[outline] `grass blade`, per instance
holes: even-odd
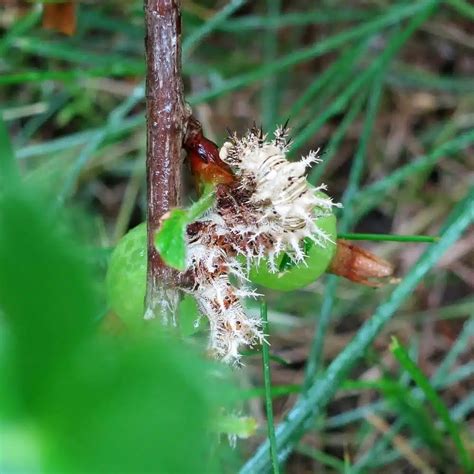
[[[391,345],[390,350],[402,367],[409,373],[411,377],[421,389],[442,421],[451,437],[458,453],[459,458],[465,472],[468,473],[472,472],[473,462],[465,448],[461,439],[458,426],[451,417],[449,412],[446,406],[433,387],[430,382],[413,360],[411,358],[404,347],[394,338]]]
[[[125,117],[144,97],[144,89],[143,85],[138,85],[134,90],[131,95],[112,111],[105,126],[94,133],[91,139],[82,151],[72,167],[66,179],[61,192],[58,197],[58,201],[61,205],[71,192],[83,168],[97,149],[110,134],[118,127]]]
[[[411,36],[427,19],[433,13],[434,7],[439,1],[434,1],[425,3],[423,8],[414,16],[407,27],[402,32],[394,34],[382,53],[371,65],[357,76],[349,85],[345,91],[338,96],[324,112],[317,116],[314,120],[310,121],[294,140],[292,147],[293,152],[303,146],[309,138],[313,136],[330,118],[344,110],[351,99],[355,95],[382,70],[386,68],[387,65]]]
[[[71,148],[87,144],[100,130],[104,130],[106,126],[99,129],[91,129],[71,134],[45,142],[26,146],[17,150],[16,154],[17,158],[21,160],[39,156],[51,154],[71,149]],[[122,133],[128,132],[144,124],[145,120],[143,114],[138,114],[123,120],[115,126],[113,130],[109,130],[107,138],[114,137]]]
[[[459,13],[469,19],[474,21],[474,7],[464,0],[449,0],[447,5],[449,5]]]
[[[308,181],[314,185],[319,182],[330,161],[336,154],[342,141],[346,134],[349,128],[361,111],[367,95],[363,90],[355,99],[338,127],[332,135],[328,144],[327,149],[322,156],[322,162],[317,166],[313,166],[308,176]]]
[[[326,11],[319,8],[317,10],[298,13],[285,12],[285,16],[272,18],[254,15],[249,15],[241,18],[237,18],[227,21],[220,26],[219,30],[238,33],[254,30],[278,29],[299,26],[304,26],[312,24],[318,24],[367,20],[372,18],[377,15],[378,11],[344,9],[344,11],[338,11],[333,8]]]
[[[263,85],[261,94],[263,126],[267,132],[273,130],[278,114],[280,94],[278,88],[278,76],[274,76],[268,78]],[[263,56],[267,62],[272,62],[276,59],[278,52],[278,36],[276,31],[268,30],[265,35],[263,47]],[[279,17],[281,5],[281,0],[266,0],[269,21]]]
[[[263,373],[265,392],[265,400],[267,419],[267,426],[272,466],[274,474],[279,474],[279,469],[278,454],[276,444],[275,432],[273,414],[270,365],[269,346],[265,341],[262,346]],[[267,313],[267,302],[261,301],[260,312],[263,324],[263,333],[267,335],[269,334],[269,329]]]
[[[37,82],[51,80],[66,82],[76,82],[80,80],[85,80],[94,77],[118,77],[144,75],[144,66],[119,62],[121,63],[114,63],[108,66],[92,68],[70,69],[64,71],[60,70],[42,71],[33,70],[9,74],[3,74],[0,78],[0,85],[16,84],[28,82]]]
[[[244,87],[252,83],[301,63],[329,52],[343,45],[348,42],[375,32],[390,25],[399,23],[402,19],[413,16],[421,11],[425,11],[427,6],[431,6],[436,3],[431,0],[417,2],[414,4],[394,7],[384,14],[375,19],[321,41],[315,45],[295,52],[282,57],[274,62],[255,69],[252,71],[229,79],[225,81],[218,87],[200,93],[188,99],[191,105],[202,102],[214,99],[234,90]]]
[[[368,186],[358,195],[358,199],[356,211],[358,218],[372,209],[375,204],[380,198],[380,196],[386,193],[412,176],[427,169],[441,159],[454,154],[458,153],[474,143],[474,130],[463,134],[449,141],[438,147],[429,154],[421,156],[413,160],[408,164],[399,168],[387,177]]]
[[[285,113],[289,118],[298,117],[303,110],[309,106],[311,100],[322,94],[323,89],[325,97],[329,95],[325,87],[330,84],[334,91],[334,85],[339,86],[339,82],[344,84],[344,79],[351,71],[355,72],[355,65],[362,55],[366,53],[368,46],[368,41],[363,41],[358,45],[341,54],[340,58],[320,74],[307,88],[292,105],[290,109]],[[311,103],[311,111],[318,109],[315,105]]]
[[[433,243],[439,240],[439,237],[434,236],[414,235],[405,235],[383,234],[354,233],[353,233],[338,233],[338,239],[352,240],[375,241],[407,242],[424,243]]]
[[[231,0],[229,3],[211,18],[203,23],[203,25],[195,30],[187,37],[183,40],[182,51],[183,61],[187,59],[193,50],[198,44],[201,41],[213,31],[239,8],[246,3],[247,0]]]
[[[337,472],[344,472],[345,467],[344,462],[339,459],[324,452],[315,448],[300,444],[297,446],[296,451],[309,457],[324,465],[333,469]]]
[[[439,365],[433,377],[432,382],[434,385],[441,383],[442,380],[446,378],[455,361],[463,351],[467,349],[469,345],[469,339],[474,336],[474,317],[465,322],[462,330],[457,339],[443,360]]]
[[[75,64],[100,67],[109,66],[123,62],[123,56],[111,52],[105,56],[103,53],[96,53],[90,49],[86,52],[81,49],[75,48],[71,42],[64,40],[61,42],[45,41],[36,37],[21,37],[13,42],[13,46],[21,51],[46,58],[56,59],[66,61]],[[144,72],[144,61],[129,57],[127,59],[128,66],[134,69],[140,69]]]

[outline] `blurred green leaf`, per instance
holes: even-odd
[[[0,437],[7,450],[0,451],[0,471],[56,473],[218,472],[215,439],[211,432],[215,416],[226,406],[231,394],[226,375],[180,342],[153,330],[137,335],[109,336],[98,331],[99,300],[95,275],[84,257],[86,252],[76,243],[57,213],[42,204],[41,198],[18,185],[15,190],[8,190],[0,196],[0,332],[2,341],[0,355],[0,373],[2,389],[0,396]]]
[[[240,438],[247,438],[256,434],[258,424],[254,417],[245,417],[234,415],[223,415],[218,417],[214,427],[217,432]]]
[[[23,187],[19,186],[14,190],[7,191],[0,199],[0,306],[12,336],[21,397],[31,410],[39,392],[47,383],[43,373],[60,364],[63,358],[75,350],[85,336],[92,330],[94,321],[99,311],[97,296],[94,290],[92,272],[82,264],[82,257],[80,248],[64,239],[57,221],[58,216],[39,204],[37,198],[31,197]]]
[[[6,125],[4,121],[0,109],[0,182],[2,183],[2,187],[10,182],[17,177],[17,168],[15,160],[15,156]]]

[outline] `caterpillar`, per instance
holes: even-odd
[[[323,248],[332,241],[332,236],[318,226],[316,219],[332,215],[332,209],[336,204],[329,198],[318,192],[326,187],[313,188],[308,185],[305,175],[307,167],[319,161],[316,151],[297,162],[290,162],[285,158],[289,146],[287,126],[275,130],[274,139],[269,141],[261,129],[253,127],[242,138],[233,133],[220,149],[219,157],[232,171],[235,177],[232,182],[218,185],[215,206],[204,216],[188,228],[188,244],[187,279],[196,282],[191,289],[181,288],[193,294],[201,310],[209,318],[210,327],[209,350],[224,361],[238,362],[241,346],[252,346],[263,341],[260,319],[248,315],[243,309],[240,298],[257,294],[245,286],[252,266],[265,260],[270,272],[277,273],[276,258],[285,251],[296,264],[304,262],[305,254],[302,244],[304,239],[310,239],[314,244]],[[232,277],[240,283],[235,287],[231,282]]]
[[[254,127],[241,137],[232,133],[217,154],[217,147],[208,140],[205,148],[191,155],[191,167],[216,183],[216,197],[214,205],[197,221],[188,225],[186,232],[187,247],[186,268],[178,280],[180,289],[195,298],[200,311],[209,321],[208,351],[215,357],[229,363],[239,364],[241,349],[261,344],[265,339],[259,317],[246,311],[242,303],[244,298],[259,296],[250,285],[250,280],[275,288],[288,285],[284,276],[290,275],[289,288],[297,284],[303,286],[316,279],[327,267],[334,253],[336,232],[333,208],[338,205],[322,192],[327,188],[323,185],[315,188],[308,184],[305,175],[307,168],[320,161],[315,151],[299,161],[291,162],[286,159],[290,144],[287,126],[282,126],[276,130],[272,139],[268,139],[261,129]],[[120,269],[114,258],[118,260],[121,250],[117,248],[112,259],[109,282]],[[281,272],[279,268],[283,254],[287,254],[293,265],[292,269]],[[130,232],[134,238],[141,238],[145,249],[146,233],[144,225],[139,236],[138,232]],[[199,136],[188,146],[192,154],[194,146],[203,145]],[[111,284],[114,299],[121,297]],[[142,261],[143,272],[147,265]],[[222,173],[215,167],[222,167]],[[140,258],[145,258],[142,250]]]

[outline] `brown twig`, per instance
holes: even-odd
[[[171,324],[179,299],[178,293],[174,286],[177,273],[164,264],[154,246],[154,237],[163,215],[178,204],[180,195],[180,178],[181,152],[188,114],[184,101],[181,69],[180,0],[145,0],[146,50],[147,73],[146,80],[147,146],[147,203],[148,239],[147,243],[148,259],[146,305],[145,319],[150,319],[159,315],[163,324]]]

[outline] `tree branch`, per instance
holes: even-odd
[[[179,203],[181,185],[180,181],[181,149],[188,116],[183,97],[183,87],[181,75],[181,64],[180,5],[179,0],[145,0],[146,39],[145,37],[147,70],[146,83],[147,146],[147,198],[148,206],[147,213],[148,237],[147,244],[148,260],[145,320],[159,316],[164,325],[172,324],[179,299],[175,286],[176,272],[164,264],[155,248],[154,237],[163,215]]]

